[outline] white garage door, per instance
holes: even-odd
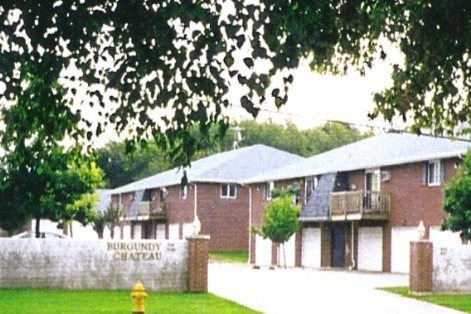
[[[165,232],[166,234],[165,225],[166,224],[157,224],[156,227],[156,238],[159,239],[165,239],[166,237]]]
[[[320,228],[303,228],[302,233],[302,267],[314,267],[319,268],[321,265],[321,233]]]
[[[179,240],[180,237],[179,234],[180,229],[179,224],[170,224],[169,227],[169,240]]]
[[[123,226],[123,230],[122,239],[127,240],[131,239],[131,226],[128,224]],[[116,239],[116,235],[115,233],[115,237]]]
[[[458,246],[462,245],[462,242],[460,237],[459,232],[453,232],[448,230],[446,231],[442,231],[440,226],[432,226],[434,227],[430,227],[430,239],[433,243],[434,247],[443,247]]]
[[[263,237],[259,235],[256,235],[255,257],[255,264],[258,266],[271,266],[272,254],[272,242],[268,239],[263,239]]]
[[[135,224],[134,227],[134,235],[133,239],[136,240],[140,240],[142,235],[142,228],[141,224]]]
[[[278,265],[281,266],[285,266],[285,256],[286,258],[286,266],[289,267],[294,267],[295,265],[295,256],[296,252],[295,245],[295,240],[296,236],[294,234],[289,240],[284,243],[284,247],[283,249],[283,245],[280,245],[277,254],[278,252]]]
[[[377,271],[382,271],[383,247],[383,231],[381,227],[363,227],[359,228],[358,237],[358,270]]]
[[[409,273],[410,263],[410,242],[418,240],[419,236],[418,232],[417,227],[396,227],[392,229],[391,254],[391,271],[401,273]]]

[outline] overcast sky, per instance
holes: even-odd
[[[382,90],[391,84],[389,62],[383,62],[378,64],[363,77],[358,73],[351,73],[345,76],[322,75],[314,73],[306,66],[300,67],[294,74],[295,80],[290,89],[288,103],[278,111],[275,107],[271,108],[263,107],[256,121],[263,121],[269,119],[281,124],[289,119],[302,129],[311,128],[332,120],[345,122],[360,126],[390,126],[380,119],[370,121],[367,116],[374,107],[372,94]],[[251,118],[243,109],[234,108],[232,115],[236,119]]]

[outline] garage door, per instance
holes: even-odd
[[[418,240],[419,236],[418,232],[417,227],[396,227],[392,229],[391,254],[391,271],[401,273],[409,273],[410,257],[410,242]]]
[[[134,230],[133,239],[136,240],[140,240],[142,237],[142,227],[140,223],[139,224],[135,224],[134,226]]]
[[[272,265],[271,260],[272,262],[272,242],[268,239],[263,239],[263,237],[259,235],[256,235],[255,257],[255,264],[259,266],[270,266]]]
[[[365,227],[359,228],[358,237],[358,270],[377,271],[382,271],[383,249],[383,231],[381,227]]]
[[[314,267],[319,268],[321,265],[321,233],[320,228],[303,228],[302,233],[302,267]]]
[[[441,247],[458,246],[462,245],[462,242],[460,237],[459,232],[453,232],[448,230],[446,231],[442,231],[440,226],[432,226],[434,227],[430,227],[430,239],[433,243],[435,248],[436,247]]]
[[[159,239],[165,239],[166,237],[166,235],[165,224],[157,224],[156,227],[156,238]]]
[[[179,224],[170,224],[169,227],[169,240],[179,240],[180,238],[179,234],[180,230]]]
[[[295,241],[296,237],[294,234],[289,240],[284,243],[284,247],[283,249],[283,245],[280,245],[277,254],[278,252],[278,265],[281,266],[285,266],[285,256],[286,258],[286,266],[289,267],[294,267],[295,265],[295,256],[296,252],[295,247]]]

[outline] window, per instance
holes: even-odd
[[[186,185],[183,186],[183,184],[180,189],[180,198],[182,199],[186,199],[187,197],[187,192],[188,188],[187,190],[188,186]]]
[[[271,200],[272,196],[272,193],[274,189],[274,182],[272,181],[266,183],[264,189],[264,198],[267,200]]]
[[[152,194],[151,190],[147,189],[144,192],[142,199],[143,202],[148,202],[152,200]]]
[[[429,161],[427,165],[427,169],[426,173],[427,179],[426,183],[430,186],[440,185],[442,180],[442,172],[441,165],[440,161]]]
[[[221,184],[221,195],[220,193],[221,198],[236,198],[236,185],[234,184]]]
[[[306,198],[312,197],[311,196],[312,194],[316,188],[318,183],[318,177],[308,177],[307,179],[306,177],[305,188],[305,192]]]
[[[167,198],[168,192],[166,188],[164,187],[165,188],[161,188],[160,191],[160,202],[165,202]]]

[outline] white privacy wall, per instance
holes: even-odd
[[[461,293],[466,292],[471,292],[471,245],[465,245],[449,247],[436,247],[434,244],[433,253],[433,292],[457,292]]]
[[[186,291],[188,276],[188,242],[183,240],[176,241],[160,240],[145,240],[131,241],[97,240],[47,239],[20,239],[0,238],[0,288],[51,288],[74,289],[119,289],[130,290],[137,281],[141,281],[146,289],[152,291]]]

